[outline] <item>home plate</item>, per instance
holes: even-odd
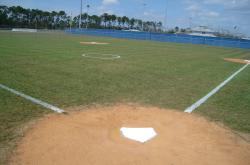
[[[154,138],[157,134],[154,129],[155,128],[130,128],[122,127],[120,130],[123,136],[131,140],[138,141],[136,142],[144,143]]]
[[[244,61],[250,64],[250,60],[246,60]]]

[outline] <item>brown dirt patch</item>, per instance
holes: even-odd
[[[80,42],[80,44],[87,45],[106,45],[110,43],[106,43],[96,42]]]
[[[224,58],[224,60],[231,62],[239,63],[244,64],[250,63],[244,60],[245,59],[240,59],[228,58]]]
[[[41,120],[30,129],[19,145],[16,153],[13,157],[11,164],[18,165],[70,165],[128,165],[132,164],[141,165],[192,165],[196,164],[209,165],[219,164],[220,165],[246,165],[250,164],[250,144],[238,137],[229,130],[217,125],[197,116],[175,111],[167,110],[151,107],[143,107],[132,105],[115,105],[117,106],[97,107],[88,108],[83,111],[70,113],[69,115],[51,115]],[[122,126],[127,127],[154,127],[158,134],[157,137],[148,142],[143,144],[123,138],[119,130]]]

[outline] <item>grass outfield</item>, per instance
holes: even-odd
[[[123,103],[130,102],[166,108],[176,109],[182,111],[209,92],[242,66],[241,64],[226,62],[222,58],[239,58],[250,59],[250,50],[213,47],[201,45],[181,44],[155,42],[83,36],[69,35],[62,33],[15,33],[0,31],[0,83],[34,97],[53,104],[62,108],[81,105]],[[219,121],[235,130],[250,134],[250,67],[248,67],[219,92],[194,112],[205,116],[212,120]],[[0,163],[5,159],[5,155],[13,145],[15,140],[21,136],[19,127],[35,118],[51,112],[39,106],[33,104],[4,90],[0,89]],[[111,60],[105,60],[85,58],[80,55],[87,53],[99,53],[120,55],[121,59]],[[107,45],[83,45],[79,43],[89,41],[111,43]]]

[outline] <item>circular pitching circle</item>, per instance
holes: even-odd
[[[85,53],[87,54],[82,54],[83,57],[88,58],[96,59],[107,60],[112,60],[122,58],[118,55],[113,54],[109,54],[95,53]]]

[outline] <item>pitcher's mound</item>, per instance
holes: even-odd
[[[28,132],[19,145],[16,153],[13,157],[12,164],[31,165],[129,165],[192,165],[196,164],[205,165],[211,164],[228,165],[246,165],[250,164],[250,145],[246,142],[229,131],[198,116],[169,110],[164,110],[157,108],[149,108],[130,105],[119,105],[110,107],[97,107],[82,111],[72,113],[68,115],[53,115],[41,120]],[[156,130],[157,135],[154,139],[142,144],[123,137],[120,133],[120,127],[152,127]]]

